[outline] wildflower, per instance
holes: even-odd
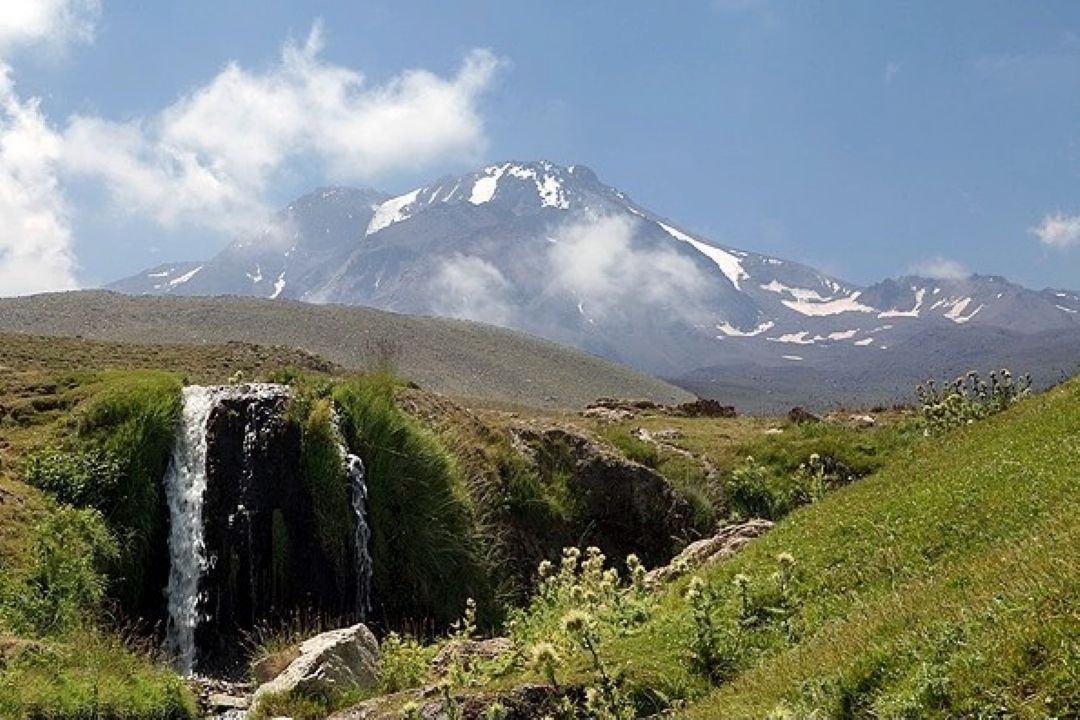
[[[795,558],[789,552],[784,552],[777,555],[777,561],[781,567],[786,570],[790,570],[795,564]]]
[[[706,585],[704,580],[698,576],[694,576],[690,582],[686,594],[686,599],[691,605],[695,605],[701,601],[704,597],[706,589]]]
[[[591,626],[592,618],[588,613],[580,610],[571,610],[563,616],[561,623],[562,629],[567,632],[574,635],[579,635]]]
[[[749,584],[750,580],[748,576],[742,573],[739,573],[734,576],[733,580],[733,584],[741,591],[745,590]]]
[[[541,579],[545,579],[554,573],[554,566],[549,560],[543,560],[538,567],[538,574]]]

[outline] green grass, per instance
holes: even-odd
[[[398,625],[407,621],[444,627],[462,614],[466,598],[474,597],[489,615],[495,612],[491,575],[476,528],[474,510],[456,462],[436,436],[403,412],[395,400],[395,380],[387,375],[374,375],[339,384],[332,396],[342,415],[350,448],[364,460],[368,490],[368,519],[372,530],[373,586],[381,602],[375,614]]]
[[[733,577],[745,573],[760,593],[769,585],[778,553],[792,553],[798,568],[797,642],[790,644],[775,622],[745,633],[738,675],[702,699],[703,680],[684,668],[691,627],[680,584],[667,595],[661,612],[639,637],[612,640],[610,652],[632,687],[692,699],[687,717],[759,717],[784,706],[800,717],[816,708],[826,717],[976,715],[1001,707],[1018,716],[1068,715],[1080,710],[1077,600],[1080,539],[1080,381],[1074,381],[998,416],[943,437],[926,440],[902,452],[879,472],[794,513],[731,561],[701,574],[722,599],[715,610],[719,622],[732,622],[738,611]]]
[[[885,435],[878,448],[890,448],[891,457],[847,444],[827,429],[799,431],[780,457],[795,457],[826,439],[840,456],[882,466],[876,472],[795,511],[729,561],[697,572],[710,598],[707,613],[724,668],[710,678],[691,663],[695,623],[685,596],[690,578],[679,580],[660,595],[640,625],[627,624],[620,603],[613,605],[618,622],[603,619],[611,610],[592,611],[600,620],[597,648],[608,673],[615,675],[642,715],[673,706],[687,718],[766,718],[1075,717],[1080,711],[1080,448],[1080,380],[1075,380],[1002,413],[941,437],[919,439]],[[564,687],[598,682],[590,655],[563,643],[558,679]],[[564,639],[559,613],[544,605],[520,623],[531,638]],[[487,679],[491,688],[544,679],[525,665],[509,676]],[[782,588],[777,581],[779,555],[794,556],[793,579]],[[746,577],[745,598],[734,580]]]
[[[19,720],[30,718],[68,719],[99,718],[114,720],[187,720],[195,716],[194,700],[184,682],[171,671],[145,652],[136,650],[113,634],[89,630],[82,630],[61,638],[11,645],[6,655],[0,651],[0,718]]]

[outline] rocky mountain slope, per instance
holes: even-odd
[[[905,377],[973,362],[986,367],[1017,351],[1035,358],[1035,371],[1043,380],[1076,370],[1065,351],[1080,341],[1080,294],[1063,290],[1034,291],[990,275],[948,280],[905,276],[863,288],[792,261],[718,245],[641,206],[582,166],[565,167],[542,162],[496,164],[460,177],[448,177],[394,198],[371,190],[327,188],[299,199],[280,212],[270,230],[238,241],[207,262],[169,263],[112,284],[112,289],[134,294],[235,295],[361,305],[408,313],[462,317],[519,329],[704,388],[720,383],[763,385],[739,368],[752,367],[766,380],[796,377],[802,386],[820,374],[841,386],[863,368],[893,367]],[[874,380],[873,386],[850,387],[870,399],[884,399],[891,393]],[[985,354],[987,332],[1008,333],[1008,341]],[[926,335],[933,337],[933,355],[926,352]]]

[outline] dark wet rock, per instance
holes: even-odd
[[[543,473],[564,475],[570,495],[575,498],[580,529],[578,544],[598,546],[609,558],[622,558],[635,553],[647,564],[658,564],[667,560],[677,550],[677,538],[690,536],[692,530],[690,504],[673,489],[664,477],[650,468],[626,459],[586,436],[562,427],[518,427],[513,430],[515,447],[530,457]]]

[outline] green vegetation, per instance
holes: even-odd
[[[627,718],[668,710],[690,718],[912,717],[1073,717],[1080,713],[1080,482],[1080,379],[1030,398],[1021,383],[999,392],[971,380],[956,422],[901,413],[880,414],[874,427],[860,427],[841,415],[803,426],[751,418],[678,418],[648,411],[618,424],[567,416],[512,416],[493,410],[472,412],[380,373],[347,378],[291,369],[276,374],[295,386],[288,418],[299,434],[302,475],[315,518],[312,540],[343,583],[351,581],[353,518],[332,416],[340,413],[346,443],[366,465],[379,620],[387,622],[378,691],[390,693],[432,682],[435,651],[474,636],[479,626],[508,634],[517,650],[494,661],[450,662],[438,692],[455,709],[462,691],[498,693],[526,682],[545,682],[565,694],[561,717]],[[36,369],[6,374],[0,383],[0,718],[192,718],[195,709],[186,685],[162,664],[139,633],[120,630],[162,586],[156,554],[163,547],[159,483],[170,451],[183,376],[160,370]],[[694,506],[699,533],[734,518],[774,517],[777,527],[722,564],[704,567],[665,586],[651,587],[637,558],[607,560],[596,549],[568,550],[588,529],[572,480],[576,428],[618,452],[658,471]],[[258,656],[286,663],[300,640],[327,626],[327,610],[320,607],[309,617],[253,635]],[[272,518],[272,592],[287,595],[297,572],[299,538],[282,507]],[[351,695],[270,698],[258,712],[315,719],[364,697]],[[534,440],[513,427],[567,427]],[[464,613],[465,617],[443,641],[424,643]],[[219,382],[233,373],[217,367],[195,370]],[[942,394],[931,405],[959,406]]]
[[[371,550],[374,561],[373,584],[379,596],[381,613],[398,620],[427,618],[443,628],[459,614],[467,596],[478,598],[489,615],[495,610],[491,575],[477,531],[471,502],[455,460],[436,437],[403,412],[395,401],[395,381],[388,375],[373,375],[340,384],[332,394],[342,416],[349,445],[364,461],[368,488],[368,519],[372,530]]]
[[[570,691],[563,717],[624,717],[631,701],[638,716],[669,708],[689,718],[914,717],[1074,717],[1080,710],[1080,577],[1080,491],[1076,471],[1080,455],[1080,380],[1075,380],[995,416],[938,437],[907,443],[873,475],[839,488],[792,512],[771,531],[725,563],[706,567],[635,604],[635,571],[618,576],[596,552],[567,551],[559,567],[543,564],[537,593],[528,608],[512,615],[506,627],[521,649],[508,668],[467,679],[468,685],[496,689],[536,680]],[[807,466],[803,483],[823,471]]]

